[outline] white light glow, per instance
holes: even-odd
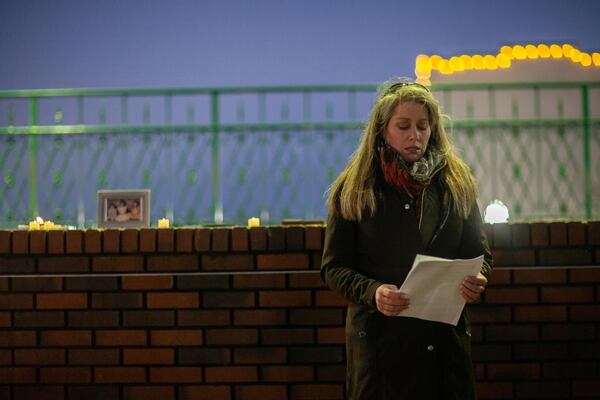
[[[499,200],[493,200],[486,208],[484,212],[484,221],[491,224],[498,223],[504,223],[508,222],[509,216],[508,208]]]

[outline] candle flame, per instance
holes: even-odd
[[[36,222],[40,223],[38,224],[43,224],[44,222],[44,220],[39,216],[37,217],[36,218]]]

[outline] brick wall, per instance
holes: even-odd
[[[147,229],[32,232],[22,231],[0,231],[0,399],[319,399],[341,399],[344,395],[344,300],[324,287],[318,275],[324,230],[319,225],[258,228]],[[482,304],[470,306],[473,322],[473,350],[479,395],[481,399],[542,398],[600,398],[600,222],[587,223],[518,224],[486,226],[496,260],[496,268]]]

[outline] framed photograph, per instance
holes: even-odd
[[[98,190],[97,226],[100,228],[117,227],[115,228],[140,227],[150,227],[150,189],[137,189],[135,190]]]

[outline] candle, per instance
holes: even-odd
[[[39,222],[35,221],[30,221],[29,224],[29,230],[40,230],[40,226]]]
[[[55,229],[55,224],[51,221],[48,220],[43,223],[43,229],[47,231],[50,230]]]
[[[158,220],[158,228],[169,228],[170,224],[170,222],[167,218],[163,218]]]
[[[260,225],[260,219],[256,217],[253,217],[248,219],[248,228],[257,227],[261,226]]]

